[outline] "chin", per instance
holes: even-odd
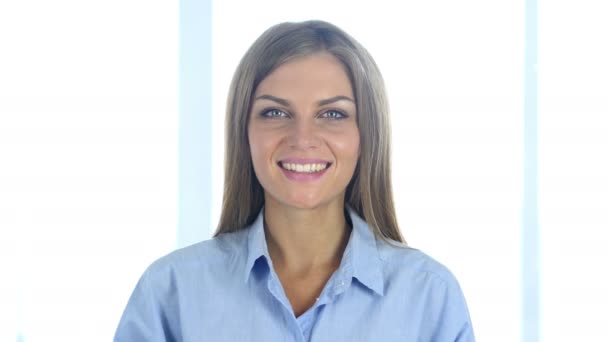
[[[310,210],[315,209],[326,206],[327,206],[339,198],[324,198],[321,196],[316,195],[304,196],[288,196],[279,201],[282,205],[303,210]]]
[[[303,210],[310,210],[315,209],[323,205],[323,203],[318,201],[302,200],[293,200],[289,201],[285,201],[281,203],[286,206]]]

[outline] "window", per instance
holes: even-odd
[[[608,275],[606,263],[608,252],[605,246],[608,224],[608,114],[608,46],[604,41],[608,26],[604,4],[599,1],[539,2],[539,161],[540,288],[540,333],[543,341],[608,340],[605,327],[608,302]]]
[[[175,247],[177,218],[178,36],[178,2],[115,1],[91,2],[61,0],[57,1],[2,2],[0,6],[0,40],[3,46],[0,58],[0,211],[0,265],[3,273],[0,291],[0,341],[111,341],[120,316],[135,283],[149,263]]]

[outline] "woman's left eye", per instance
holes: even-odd
[[[339,111],[334,110],[331,110],[324,112],[321,116],[325,118],[332,119],[343,119],[347,117],[345,114]]]

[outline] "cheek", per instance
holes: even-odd
[[[255,134],[250,133],[249,136],[249,143],[251,156],[254,167],[259,164],[261,158],[263,158],[264,153],[264,149],[262,145],[263,144],[263,140],[259,139],[261,138]]]
[[[259,137],[256,133],[256,131],[250,128],[248,130],[248,141],[249,145],[250,153],[254,167],[255,168],[258,158],[259,160],[260,148],[259,141]]]
[[[341,156],[337,156],[342,158],[344,163],[352,164],[354,166],[356,164],[360,154],[360,142],[359,133],[357,129],[351,133],[341,136],[340,139],[334,139],[333,149]]]
[[[252,158],[254,165],[263,163],[271,158],[271,157],[276,145],[276,139],[273,138],[272,134],[268,134],[260,130],[250,129],[248,134],[249,136],[249,142],[250,150]]]
[[[345,140],[346,144],[345,149],[347,149],[349,153],[357,157],[359,156],[360,150],[360,134],[358,129],[353,129],[350,133]]]

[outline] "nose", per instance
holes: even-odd
[[[297,119],[294,121],[292,129],[288,138],[289,140],[289,146],[295,149],[302,149],[304,150],[317,148],[320,144],[320,140],[315,123],[309,120]]]

